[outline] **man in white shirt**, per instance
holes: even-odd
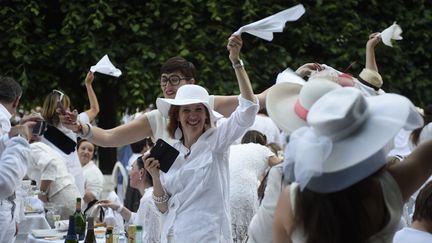
[[[16,112],[22,93],[21,86],[13,79],[9,77],[0,77],[0,155],[2,155],[8,145],[10,139],[9,132],[11,132],[11,126],[10,119]],[[6,196],[2,194],[2,198],[0,201],[0,218],[2,218],[0,225],[0,242],[15,242],[14,236],[16,232],[16,217],[14,217],[16,205],[14,201],[15,197],[14,188],[10,188],[12,186],[17,186],[11,180],[8,185],[10,190]],[[2,165],[8,161],[9,163],[18,158],[11,158],[9,153],[7,155],[4,163],[2,156],[1,166],[6,166],[8,165]],[[24,144],[21,145],[15,144],[9,146],[17,147],[24,146]],[[2,171],[2,173],[10,173],[10,171]],[[23,179],[21,178],[13,178],[19,180]],[[2,185],[2,189],[7,189],[3,187],[3,182]],[[21,154],[22,158],[25,154]],[[11,176],[10,174],[6,178]],[[27,166],[25,166],[26,170]]]

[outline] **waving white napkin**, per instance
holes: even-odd
[[[391,26],[387,28],[383,31],[380,34],[382,41],[385,45],[392,47],[391,39],[392,40],[401,40],[403,39],[401,35],[402,31],[401,27],[395,22]]]
[[[234,33],[240,35],[243,31],[268,41],[271,41],[273,38],[273,32],[282,32],[286,22],[289,21],[295,21],[299,19],[305,12],[305,10],[302,4],[299,4],[295,6],[275,14],[253,23],[244,26],[240,28]]]
[[[93,72],[97,72],[112,76],[117,77],[118,77],[122,74],[121,70],[115,67],[111,62],[108,57],[108,55],[106,55],[102,57],[102,58],[96,65],[92,66],[91,65],[90,71]]]

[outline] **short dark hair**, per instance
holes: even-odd
[[[130,144],[132,152],[135,153],[141,153],[143,149],[145,146],[152,147],[155,145],[150,137],[147,137],[134,143]]]
[[[186,78],[191,79],[196,79],[197,73],[197,71],[195,67],[192,63],[181,57],[173,57],[169,59],[161,66],[160,72],[160,76],[164,73],[168,73],[179,72],[183,74]]]
[[[9,77],[1,77],[0,75],[0,102],[2,102],[8,104],[13,102],[19,97],[22,95],[22,91],[21,87],[13,78]]]
[[[136,163],[139,169],[144,169],[145,173],[143,174],[145,174],[145,178],[146,182],[149,186],[153,186],[153,180],[151,174],[146,170],[144,166],[144,162],[142,156],[140,156],[136,159]]]
[[[246,132],[242,138],[241,142],[242,144],[249,143],[255,143],[260,144],[265,146],[267,144],[267,140],[266,136],[262,133],[256,130],[250,130]]]
[[[432,181],[428,183],[420,190],[420,191],[416,199],[415,206],[415,210],[413,216],[413,221],[418,220],[432,220]]]

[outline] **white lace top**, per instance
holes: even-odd
[[[140,204],[138,209],[136,213],[132,213],[132,214],[129,220],[129,224],[141,225],[143,229],[142,236],[142,243],[160,243],[160,214],[152,199],[153,187],[150,187],[145,190],[144,194],[140,200]]]

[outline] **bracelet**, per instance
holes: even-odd
[[[154,195],[154,194],[153,192],[152,197],[154,201],[154,202],[158,204],[165,203],[169,200],[170,197],[169,194],[164,191],[164,195],[159,197]]]
[[[45,196],[47,196],[47,191],[45,191],[39,190],[39,191],[38,195]]]
[[[90,139],[93,137],[92,128],[92,126],[88,123],[84,124],[88,127],[88,130],[86,134],[82,134],[80,136],[81,138],[89,140]],[[83,133],[83,129],[81,130],[82,132]]]
[[[240,59],[239,58],[239,63],[234,64],[231,66],[235,69],[238,69],[244,67],[244,64],[242,60]]]
[[[121,213],[121,212],[123,209],[124,208],[123,205],[120,205],[116,210],[116,212]]]

